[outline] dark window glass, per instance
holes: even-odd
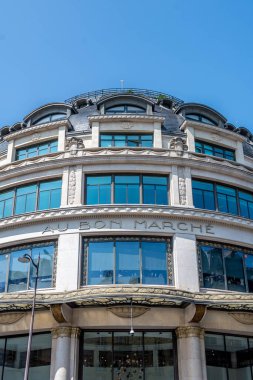
[[[53,153],[57,152],[58,148],[58,141],[56,140],[52,140],[54,141],[50,141],[30,146],[25,148],[21,148],[16,150],[16,160],[20,160],[32,157],[39,156],[51,153]]]
[[[226,159],[235,161],[235,153],[233,150],[225,148],[213,144],[202,142],[204,141],[195,141],[195,151],[198,153],[206,154],[207,155],[211,155]]]
[[[151,134],[135,134],[131,135],[127,134],[120,134],[118,135],[114,134],[110,135],[106,134],[101,134],[100,137],[100,146],[103,147],[127,147],[125,146],[134,147],[152,147],[153,145],[153,135]]]
[[[168,267],[167,252],[169,248],[167,241],[150,241],[135,239],[131,240],[117,239],[117,238],[110,241],[90,241],[87,243],[84,263],[88,262],[87,269],[87,279],[86,281],[88,285],[96,285],[116,283],[119,284],[136,284],[140,283],[166,285],[168,282]],[[169,284],[172,284],[172,280],[169,280]],[[84,271],[86,274],[86,267]]]
[[[200,114],[194,113],[189,113],[185,115],[185,117],[186,119],[195,121],[200,122],[206,124],[213,125],[217,126],[218,124],[218,123],[210,118],[207,117]]]
[[[136,106],[130,105],[117,105],[119,106],[115,106],[107,108],[105,113],[108,114],[114,114],[127,113],[131,113],[135,114],[138,113],[146,113],[146,111],[144,108]]]
[[[240,292],[253,292],[253,251],[247,249],[213,243],[199,242],[198,247],[199,258],[201,263],[201,284],[206,288],[225,289]]]
[[[159,378],[160,380],[175,379],[174,371],[175,363],[174,355],[175,349],[174,338],[172,332],[137,332],[131,337],[128,332],[113,331],[111,332],[99,332],[83,332],[83,345],[81,353],[81,358],[83,379],[88,379],[121,380],[133,379],[144,380],[142,379],[151,380]]]
[[[28,336],[16,337],[8,337],[4,339],[3,352],[3,356],[5,360],[3,364],[3,380],[22,380],[24,376]],[[34,334],[32,342],[30,361],[29,380],[45,379],[50,379],[51,347],[51,333],[46,334]]]
[[[64,113],[55,113],[43,117],[39,119],[34,122],[33,121],[33,125],[37,125],[47,123],[64,119],[66,119],[66,114]]]
[[[198,180],[192,180],[193,198],[194,206],[198,208],[202,208],[212,210],[216,210],[237,215],[251,219],[253,219],[253,195],[249,193],[239,190],[239,189],[210,182]]]
[[[30,289],[34,287],[35,281],[35,270],[32,264],[28,263],[22,263],[17,260],[25,254],[29,254],[35,262],[38,262],[38,257],[40,253],[40,260],[38,282],[38,288],[47,288],[52,287],[52,281],[53,267],[55,252],[55,243],[45,243],[30,245],[20,248],[16,248],[0,250],[0,292],[11,292]]]
[[[205,334],[205,346],[206,354],[207,376],[208,380],[218,379],[221,380],[228,380],[227,376],[227,372],[226,367],[227,369],[228,356],[225,349],[225,345],[224,336],[220,335],[210,334]]]

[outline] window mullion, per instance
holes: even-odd
[[[225,262],[224,252],[224,248],[221,248],[222,252],[222,259],[223,265],[223,269],[225,284],[225,289],[228,290],[227,278],[227,274]]]

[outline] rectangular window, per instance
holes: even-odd
[[[171,257],[172,253],[171,251],[170,242],[164,239],[148,238],[150,239],[124,238],[113,238],[105,240],[99,239],[89,239],[85,241],[84,256],[83,281],[83,285],[123,284],[135,284],[144,283],[142,284],[172,285],[172,277],[171,279],[172,268],[168,268],[168,263],[172,262]]]
[[[28,338],[28,334],[23,336],[14,336],[2,338],[0,340],[0,348],[1,352],[0,359],[0,373],[1,379],[6,380],[12,379],[19,380],[23,379],[26,360],[26,354]],[[43,333],[41,334],[34,334],[33,336],[31,348],[30,363],[29,379],[50,379],[51,350],[51,333]]]
[[[21,263],[18,259],[25,254],[29,254],[36,263],[40,254],[40,260],[38,278],[38,288],[49,288],[53,286],[53,270],[56,247],[56,242],[48,242],[46,243],[40,243],[7,249],[0,250],[0,292],[12,292],[34,288],[35,282],[35,270],[33,266],[30,262],[26,263]]]
[[[253,219],[253,194],[243,191],[239,189],[217,183],[215,183],[194,179],[192,180],[193,196],[194,207],[200,208],[219,211],[241,216],[246,218]]]
[[[39,183],[35,183],[17,187],[11,191],[0,193],[0,218],[4,218],[9,216],[16,215],[29,212],[33,212],[37,210],[41,210],[55,208],[59,208],[61,201],[61,188],[62,180],[53,180],[51,181],[44,181]]]
[[[110,204],[112,203],[117,204],[153,204],[168,205],[168,176],[137,175],[131,175],[127,174],[125,175],[86,176],[86,204]]]
[[[153,147],[153,135],[151,134],[100,134],[100,146],[103,147],[146,147],[150,148]]]
[[[215,243],[205,242],[198,242],[198,252],[200,271],[200,283],[203,288],[223,289],[240,292],[253,292],[253,250]]]
[[[22,148],[17,149],[16,152],[16,160],[20,160],[37,156],[46,155],[44,154],[54,153],[58,151],[58,141],[56,140],[51,140],[53,141],[42,142],[44,143],[37,144]]]
[[[207,366],[207,379],[212,380],[215,378],[221,380],[241,379],[246,380],[252,380],[252,359],[251,361],[252,353],[251,338],[221,334],[215,334],[207,333],[205,336],[206,362]]]
[[[195,151],[198,153],[206,154],[207,155],[211,155],[226,159],[235,161],[235,151],[230,149],[225,148],[220,146],[208,143],[206,143],[202,141],[196,140],[195,143]]]

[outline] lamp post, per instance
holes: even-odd
[[[33,299],[32,308],[32,313],[30,322],[29,333],[27,350],[26,363],[25,367],[24,380],[28,380],[30,363],[31,346],[32,342],[33,327],[34,321],[35,306],[37,287],[38,276],[40,260],[40,254],[38,257],[37,265],[29,254],[24,254],[23,256],[18,258],[18,261],[22,263],[26,263],[30,262],[34,267],[36,271],[35,282]]]

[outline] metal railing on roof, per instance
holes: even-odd
[[[174,106],[178,106],[184,103],[181,99],[175,97],[165,93],[151,90],[134,88],[108,88],[110,89],[105,89],[97,90],[80,94],[80,95],[75,96],[66,100],[65,103],[69,103],[72,104],[76,102],[77,100],[82,99],[90,99],[96,102],[97,101],[103,97],[116,94],[121,95],[119,94],[130,95],[128,94],[139,95],[144,96],[155,100],[159,100],[168,99],[172,102]]]

